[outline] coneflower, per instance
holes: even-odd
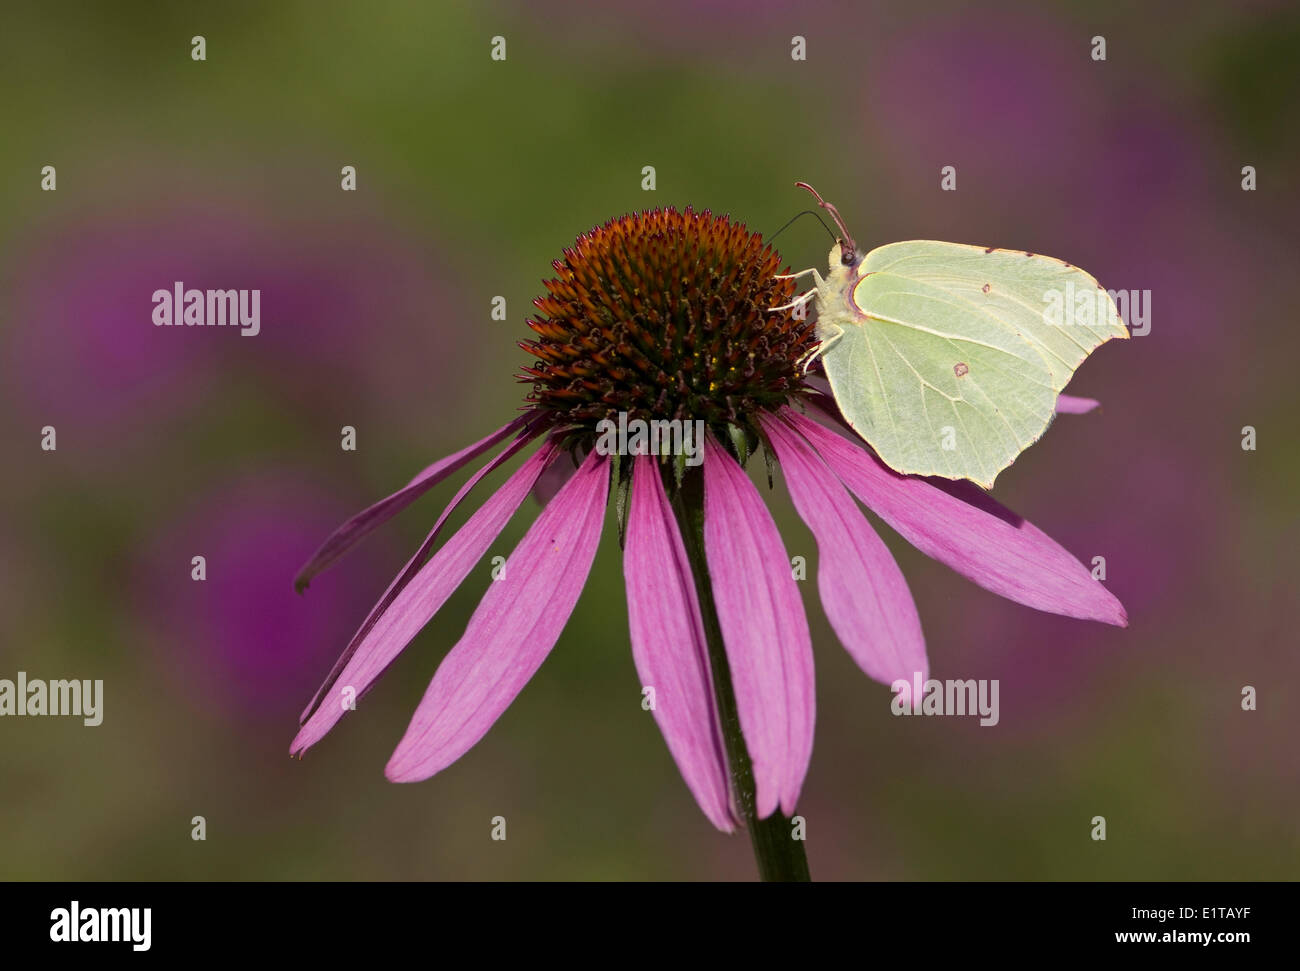
[[[757,452],[781,467],[796,508],[817,540],[821,604],[843,645],[870,678],[889,684],[929,674],[921,623],[905,579],[853,496],[919,549],[995,593],[1040,610],[1124,626],[1124,608],[1076,558],[971,484],[897,475],[840,424],[833,401],[800,364],[816,343],[813,324],[786,309],[795,293],[774,250],[739,223],[704,212],[668,208],[625,216],[582,235],[555,268],[529,325],[537,337],[520,345],[533,359],[519,377],[532,386],[522,415],[467,448],[426,468],[401,490],[355,516],[331,536],[297,577],[299,589],[358,541],[443,479],[504,443],[453,497],[427,538],[370,612],[304,713],[290,751],[299,755],[322,738],[449,599],[542,478],[561,483],[510,557],[436,673],[385,770],[393,782],[423,781],[452,763],[482,738],[542,663],[559,637],[591,569],[611,496],[621,532],[633,658],[642,684],[655,687],[654,717],[688,787],[707,818],[721,831],[747,825],[764,878],[807,878],[802,846],[789,827],[811,757],[815,710],[813,664],[808,622],[781,536],[743,465]],[[601,444],[603,422],[703,422],[702,464],[675,453],[612,455]],[[541,444],[454,535],[438,546],[442,526],[480,479],[535,442]],[[1060,411],[1084,411],[1094,403],[1062,397]]]

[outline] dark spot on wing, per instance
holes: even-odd
[[[990,293],[991,285],[987,283],[982,287],[982,292],[986,293]]]
[[[963,362],[958,362],[953,369],[956,376],[961,377],[969,373],[969,368],[967,364]]]
[[[994,252],[995,251],[995,247],[989,247],[985,249],[985,254],[990,254]]]
[[[1033,258],[1035,254],[1031,253],[1032,252],[1025,251],[1025,253],[1026,257]]]

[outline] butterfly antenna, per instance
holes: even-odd
[[[794,223],[798,219],[807,215],[812,215],[819,222],[832,238],[832,241],[836,239],[835,234],[815,210],[804,210],[789,220],[777,231],[766,239],[769,244],[774,241],[777,237]]]
[[[806,189],[815,197],[819,206],[830,213],[842,235],[842,241],[844,246],[843,261],[847,265],[853,263],[856,255],[856,245],[837,210],[832,204],[825,202],[816,190],[808,184],[803,182],[796,182],[796,186]]]

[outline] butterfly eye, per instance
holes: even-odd
[[[855,266],[857,262],[855,247],[851,244],[847,244],[841,239],[841,261],[844,266],[849,267]]]

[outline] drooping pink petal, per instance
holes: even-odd
[[[386,768],[386,776],[395,783],[424,780],[452,763],[482,738],[546,658],[568,620],[587,579],[600,536],[608,488],[608,459],[593,452],[540,515],[506,562],[503,576],[492,584],[473,615],[462,638],[443,660]]]
[[[796,508],[816,539],[818,551],[817,583],[825,611],[842,644],[868,676],[891,686],[897,679],[909,682],[918,671],[922,683],[929,675],[920,617],[903,575],[895,560],[840,481],[802,436],[776,417],[765,417],[762,424],[776,453]]]
[[[547,505],[576,471],[577,466],[573,460],[566,456],[551,464],[539,479],[533,490],[533,497],[541,507]]]
[[[401,489],[376,503],[346,521],[331,534],[295,578],[295,589],[300,592],[307,587],[312,579],[331,565],[374,530],[400,512],[442,480],[531,422],[535,421],[535,415],[527,414],[514,420],[477,442],[428,466]]]
[[[1095,399],[1060,394],[1057,399],[1055,410],[1057,414],[1084,414],[1092,411],[1100,406],[1100,402]]]
[[[779,807],[788,815],[794,810],[811,756],[815,715],[814,678],[810,636],[804,609],[779,532],[759,494],[741,467],[710,435],[705,444],[704,476],[705,482],[705,546],[714,599],[732,677],[742,731],[753,765],[759,819],[770,815]]]
[[[692,571],[674,514],[668,502],[655,459],[640,455],[635,462],[627,524],[624,565],[633,657],[642,686],[654,689],[653,715],[684,780],[706,817],[719,829],[731,833],[737,824],[731,808],[727,763],[716,710],[708,652]]]
[[[424,564],[443,526],[454,511],[483,478],[510,459],[532,439],[529,430],[524,428],[511,444],[476,472],[458,491],[446,507],[421,545],[388,587],[383,595],[370,611],[301,715],[300,724],[304,724],[314,712],[327,692],[335,683],[344,668],[376,623]],[[552,459],[556,452],[548,447],[538,454],[537,459],[541,466],[540,476],[531,465],[524,474],[540,479],[556,464]],[[506,518],[515,511],[512,507]]]
[[[984,588],[1022,604],[1052,613],[1127,627],[1127,617],[1121,604],[1076,558],[1041,531],[969,483],[902,476],[882,464],[874,455],[841,435],[787,408],[781,413],[807,439],[853,493],[917,549],[947,565]]]
[[[556,451],[554,443],[547,443],[525,462],[495,494],[485,502],[393,598],[387,609],[368,621],[369,625],[341,660],[341,670],[321,693],[317,704],[291,744],[291,754],[300,754],[320,740],[373,684],[458,587],[508,522]]]

